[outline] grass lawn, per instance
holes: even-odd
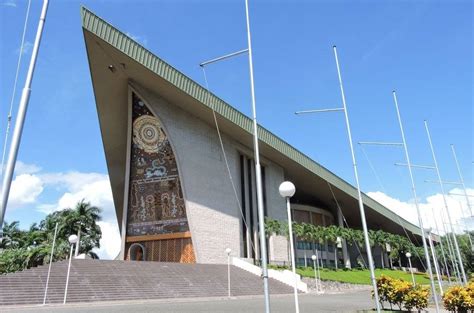
[[[370,274],[369,270],[337,270],[327,269],[325,268],[321,270],[321,280],[326,280],[343,282],[357,284],[371,284],[370,279]],[[397,270],[383,269],[376,269],[375,271],[376,277],[380,277],[382,275],[389,276],[393,278],[402,279],[411,282],[412,280],[410,273]],[[429,278],[425,277],[425,273],[415,273],[415,281],[419,284],[430,284]],[[308,268],[304,269],[300,268],[296,272],[304,277],[314,277],[314,271],[312,268]]]

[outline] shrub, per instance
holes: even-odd
[[[390,277],[383,275],[381,275],[376,281],[377,289],[379,297],[379,300],[383,309],[383,302],[389,302],[391,307],[392,305],[392,301],[391,303],[392,295],[394,292],[394,288],[393,283],[394,279]],[[373,293],[372,291],[372,296],[374,296]]]
[[[393,291],[390,298],[390,302],[395,304],[401,309],[406,296],[413,288],[412,284],[406,281],[400,279],[397,279],[393,280]]]
[[[391,308],[395,303],[401,310],[403,306],[409,310],[416,308],[418,311],[428,307],[429,289],[420,285],[418,286],[414,286],[410,283],[401,279],[396,279],[382,275],[377,280],[377,289],[379,296],[379,300],[383,308],[383,302],[389,302]]]
[[[466,312],[474,309],[474,299],[472,296],[473,294],[474,284],[470,283],[467,287],[455,286],[451,287],[444,293],[443,298],[444,307],[448,310],[454,312]]]
[[[429,293],[429,289],[426,287],[419,285],[415,286],[413,286],[407,293],[404,298],[404,307],[410,311],[414,308],[415,308],[419,311],[420,311],[428,306]]]

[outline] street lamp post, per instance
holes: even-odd
[[[407,257],[409,263],[410,271],[412,279],[413,285],[415,286],[416,284],[414,276],[413,271],[411,260],[411,254],[412,253],[408,252],[404,255]]]
[[[339,259],[338,256],[339,248],[342,248],[342,239],[341,237],[337,237],[336,239],[335,252],[335,265],[336,271],[338,268],[338,263]]]
[[[313,261],[313,263],[315,274],[315,281],[316,289],[317,293],[322,293],[322,287],[320,279],[320,274],[318,261],[317,252],[316,250],[316,254],[311,257]]]
[[[71,263],[73,251],[73,247],[75,243],[76,245],[78,241],[78,236],[73,234],[68,237],[68,240],[70,244],[70,251],[68,268],[66,282],[64,295],[63,304],[65,304],[66,303],[68,288],[70,273]]]
[[[232,297],[231,296],[231,292],[230,277],[230,255],[232,251],[230,248],[226,248],[225,253],[226,251],[227,257],[227,269],[228,287],[228,298]]]
[[[46,283],[44,296],[43,301],[43,305],[47,304],[46,303],[47,294],[48,290],[50,277],[51,269],[52,264],[53,260],[54,251],[56,239],[58,228],[58,223],[56,222],[54,235],[53,238],[53,242],[50,257],[48,271]]]
[[[284,181],[286,182],[281,183],[279,187],[279,191],[280,195],[286,199],[287,210],[289,230],[290,252],[291,261],[292,265],[292,269],[294,277],[294,291],[295,309],[296,313],[299,313],[298,295],[297,284],[298,281],[296,273],[296,261],[293,240],[292,223],[291,214],[290,199],[295,193],[295,188],[294,184],[288,181]]]

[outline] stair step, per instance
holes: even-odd
[[[227,297],[227,264],[188,264],[153,262],[115,261],[95,260],[72,260],[67,302],[115,301],[122,300],[161,299],[207,297]],[[44,293],[49,265],[46,265],[6,275],[0,275],[0,283],[2,290],[0,297],[0,305],[29,304],[38,304],[43,302]],[[231,265],[231,295],[236,296],[261,295],[263,291],[262,278]],[[48,290],[47,303],[62,303],[63,299],[67,271],[68,261],[60,261],[52,264]],[[270,292],[274,294],[287,294],[292,292],[291,287],[270,278]]]

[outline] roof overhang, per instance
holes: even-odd
[[[85,8],[81,12],[83,29],[104,148],[118,221],[121,221],[124,196],[127,146],[128,84],[135,84],[154,92],[173,104],[194,115],[210,125],[214,126],[212,107],[216,111],[220,130],[247,147],[252,147],[252,120],[147,50],[139,44]],[[343,208],[343,213],[351,226],[360,227],[360,215],[357,204],[358,198],[357,190],[351,185],[314,161],[260,125],[258,131],[261,155],[284,168],[286,176],[298,186],[298,195],[309,200],[319,201],[334,206],[334,198],[329,187],[331,187],[335,197]],[[382,227],[386,230],[394,233],[403,234],[405,229],[411,236],[419,237],[421,233],[418,227],[410,223],[363,193],[363,199],[369,228],[378,229]]]

